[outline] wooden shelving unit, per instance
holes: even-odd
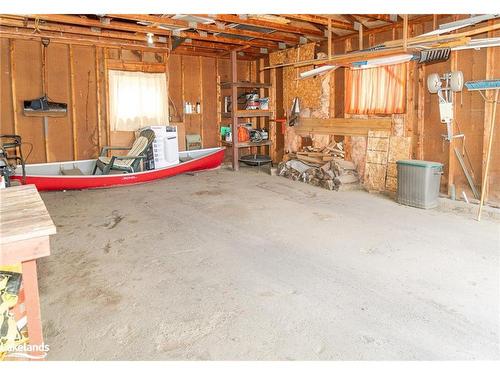
[[[238,81],[237,76],[237,55],[236,51],[231,51],[231,82],[220,82],[220,89],[231,89],[231,96],[232,110],[228,113],[221,112],[221,118],[231,118],[231,126],[232,142],[221,141],[221,144],[232,148],[232,166],[235,171],[239,170],[239,149],[249,147],[272,146],[272,141],[268,140],[260,142],[246,142],[242,143],[238,142],[238,119],[245,118],[268,117],[272,117],[272,111],[268,110],[241,110],[237,109],[238,95],[238,89],[243,88],[263,90],[272,88],[272,85],[268,83],[254,82],[246,82]],[[219,100],[223,97],[222,95]]]
[[[238,148],[255,147],[266,146],[270,146],[272,145],[272,141],[268,140],[260,142],[237,142],[236,147]],[[222,141],[222,145],[226,146],[233,147],[233,143],[232,142]]]
[[[271,111],[267,110],[237,110],[236,113],[236,117],[240,118],[259,117],[267,117],[271,116]],[[230,113],[225,113],[221,116],[225,118],[230,118],[233,116],[232,112]]]

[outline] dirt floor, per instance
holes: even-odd
[[[247,360],[394,360],[499,359],[500,311],[499,222],[491,219],[476,222],[470,214],[417,209],[398,205],[389,198],[360,191],[333,192],[248,169],[237,173],[222,169],[194,175],[184,175],[148,184],[104,190],[44,193],[43,198],[57,226],[58,234],[51,239],[52,255],[39,262],[39,270],[44,331],[52,360],[159,360],[164,359]]]

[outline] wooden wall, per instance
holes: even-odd
[[[408,70],[407,105],[402,136],[412,137],[412,158],[440,162],[444,164],[444,174],[441,180],[441,193],[450,194],[450,185],[454,183],[458,199],[463,190],[470,199],[473,195],[453,150],[456,147],[462,151],[464,145],[461,139],[453,140],[452,144],[443,140],[441,135],[446,133],[445,125],[440,123],[438,100],[437,96],[428,92],[426,85],[427,75],[433,73],[443,73],[458,69],[463,72],[465,81],[498,78],[500,74],[500,47],[486,49],[454,51],[449,61],[419,66],[411,62]],[[489,112],[490,105],[486,105],[478,92],[469,92],[465,87],[462,92],[455,94],[455,118],[456,122],[454,133],[465,133],[465,149],[470,161],[477,185],[481,184],[484,171],[485,155],[490,123]],[[495,135],[490,170],[487,199],[490,204],[500,205],[500,131],[498,126]],[[345,68],[339,68],[330,74],[332,85],[329,113],[331,117],[350,117],[344,113]],[[366,48],[390,40],[402,38],[401,26],[369,35],[364,35],[362,47]],[[359,39],[357,35],[351,37],[334,39],[333,52],[339,54],[359,49]],[[457,16],[441,17],[434,26],[432,21],[409,26],[409,37],[433,30],[436,25],[453,21]],[[320,97],[318,86],[316,88],[303,97],[307,103],[312,96]],[[323,43],[316,48],[316,52],[327,52],[327,45]],[[348,154],[353,153],[350,136],[346,140]],[[285,76],[284,88],[295,83]],[[487,37],[487,35],[478,35],[473,38]],[[497,110],[497,125],[500,114]],[[498,37],[500,33],[488,35]]]
[[[23,116],[22,100],[33,99],[43,96],[42,44],[36,41],[6,39],[2,38],[0,55],[1,69],[1,104],[2,108],[0,117],[2,134],[20,134],[24,141],[33,145],[33,150],[29,158],[30,163],[80,159],[85,159],[96,156],[100,141],[97,137],[99,123],[97,116],[96,53],[100,52],[98,48],[90,46],[73,46],[65,44],[52,43],[46,48],[47,60],[45,90],[51,101],[68,103],[68,115],[60,118],[50,117],[48,121],[48,133],[44,134],[43,118]],[[104,126],[99,132],[106,134]]]
[[[180,118],[174,119],[186,134],[201,134],[204,147],[215,147],[219,145],[219,127],[217,89],[218,75],[221,81],[230,81],[230,68],[229,59],[218,59],[209,57],[177,55],[173,54],[167,58],[162,54],[51,42],[46,49],[46,91],[51,101],[68,103],[68,114],[64,117],[48,119],[48,134],[44,134],[43,118],[23,116],[22,100],[38,98],[43,95],[42,45],[40,41],[0,38],[0,89],[1,97],[0,134],[20,134],[24,142],[34,145],[27,163],[33,163],[88,159],[97,157],[100,147],[106,145],[130,145],[134,137],[133,132],[109,131],[107,103],[106,69],[160,72],[168,71],[170,97],[180,114]],[[239,79],[249,80],[252,69],[255,75],[255,62],[239,61]],[[201,114],[184,115],[183,101],[201,102]]]
[[[217,88],[218,82],[218,75],[221,82],[230,81],[231,72],[229,59],[219,59],[210,57],[178,55],[172,54],[169,59],[168,65],[169,75],[169,94],[180,116],[177,120],[183,122],[186,134],[201,134],[204,148],[219,146],[219,125]],[[248,80],[252,66],[256,64],[249,61],[238,61],[238,75],[243,80]],[[184,114],[184,102],[194,103],[201,102],[201,114]]]

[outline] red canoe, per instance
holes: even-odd
[[[199,150],[178,152],[181,163],[160,169],[134,173],[124,173],[104,175],[91,175],[96,160],[88,160],[64,162],[33,164],[26,165],[26,177],[25,184],[34,184],[39,191],[89,189],[102,188],[119,186],[142,183],[169,177],[188,172],[207,170],[216,168],[220,166],[224,158],[224,148],[213,148]],[[12,178],[17,180],[22,181],[22,172],[20,167]],[[61,174],[65,170],[77,171],[79,173],[73,175]]]

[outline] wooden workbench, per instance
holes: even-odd
[[[22,286],[24,297],[24,304],[30,345],[39,345],[43,343],[36,263],[36,259],[50,255],[49,236],[56,233],[56,228],[35,186],[31,185],[23,185],[0,190],[0,265],[22,264]],[[35,351],[28,354],[37,355],[44,354]]]

